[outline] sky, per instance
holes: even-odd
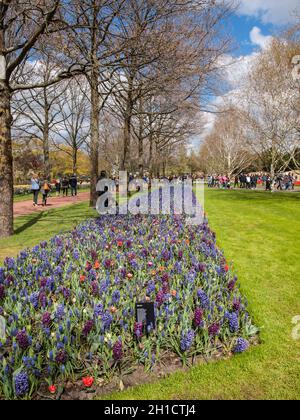
[[[285,26],[295,22],[295,14],[297,10],[300,11],[300,0],[239,0],[240,4],[236,12],[230,20],[230,26],[232,34],[239,46],[236,52],[245,55],[251,54],[255,49],[263,47],[268,40],[270,36],[284,29]]]
[[[277,37],[286,27],[294,23],[296,19],[296,11],[300,17],[300,0],[237,0],[239,3],[239,7],[226,24],[226,28],[231,35],[234,43],[232,50],[224,59],[225,62],[235,62],[228,69],[226,78],[232,92],[236,92],[239,88],[239,84],[250,66],[251,62],[255,57],[256,53],[267,47],[269,42],[276,33]],[[213,114],[206,114],[207,123],[201,136],[197,137],[192,140],[192,149],[197,151],[204,137],[211,131],[215,118]],[[219,103],[223,100],[221,96],[213,99],[214,102]]]

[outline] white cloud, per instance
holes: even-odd
[[[257,56],[256,52],[251,53],[253,54],[238,57],[234,57],[230,55],[224,55],[220,58],[219,63],[222,69],[222,77],[225,85],[228,91],[239,89],[244,85],[245,78],[248,74],[250,70],[254,60]]]
[[[203,127],[201,135],[198,139],[197,143],[195,142],[194,147],[196,150],[196,145],[203,142],[203,141],[212,131],[216,122],[217,116],[214,112],[216,112],[221,108],[230,106],[228,104],[236,105],[240,105],[241,97],[241,93],[245,87],[245,82],[255,60],[257,59],[258,53],[254,52],[253,54],[238,57],[234,57],[230,55],[223,55],[220,59],[220,66],[222,66],[222,76],[224,85],[227,87],[227,92],[222,95],[217,96],[213,99],[208,107],[211,113],[205,113],[202,115],[203,121]]]
[[[291,23],[295,20],[295,11],[300,10],[299,0],[240,0],[240,6],[239,13],[244,15],[253,16],[261,18],[263,23],[270,23],[279,25]]]
[[[255,26],[251,31],[250,34],[250,39],[252,43],[253,44],[258,46],[263,49],[267,48],[272,41],[273,37],[271,36],[266,36],[262,34],[261,29]]]

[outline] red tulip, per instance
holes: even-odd
[[[50,385],[48,389],[51,394],[55,394],[57,390],[56,386],[54,385]]]
[[[89,388],[93,385],[94,381],[95,380],[91,377],[86,377],[82,379],[82,381],[83,385],[87,388]]]

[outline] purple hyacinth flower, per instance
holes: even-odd
[[[51,323],[52,323],[51,314],[49,312],[45,312],[42,316],[42,323],[44,327],[50,327]]]
[[[234,353],[237,354],[245,352],[249,347],[249,342],[246,340],[242,338],[238,338],[235,346],[233,350]]]
[[[5,289],[3,284],[0,284],[0,300],[4,299],[5,295]]]
[[[17,374],[16,374],[14,379],[14,383],[15,393],[17,397],[22,397],[26,395],[29,391],[29,380],[28,376],[26,372],[21,372]]]
[[[83,329],[83,336],[86,337],[88,336],[94,327],[94,321],[92,320],[88,320],[90,321],[87,321]]]
[[[113,349],[113,357],[116,362],[121,360],[123,356],[122,341],[120,339],[114,344]]]
[[[30,341],[28,336],[25,330],[21,330],[23,331],[19,331],[16,337],[17,342],[19,346],[22,350],[26,350],[30,345]]]
[[[236,333],[239,329],[239,320],[238,316],[235,312],[233,313],[227,313],[225,316],[227,319],[229,323],[229,328],[231,333]]]
[[[210,303],[209,299],[207,295],[204,291],[205,290],[199,289],[197,293],[199,300],[200,298],[201,305],[204,309],[208,308],[210,304]]]
[[[134,334],[139,340],[142,337],[143,333],[143,324],[141,323],[136,322],[134,326]]]
[[[99,295],[99,286],[97,281],[93,281],[91,284],[93,297],[94,295],[95,297]]]
[[[242,305],[240,300],[236,299],[234,299],[233,306],[233,310],[236,312],[240,312],[241,308],[241,304]]]
[[[203,317],[203,311],[199,308],[198,307],[195,311],[194,316],[194,323],[195,327],[199,327],[201,325]]]
[[[192,347],[195,336],[195,335],[194,331],[190,330],[185,333],[182,333],[181,344],[181,350],[184,352],[188,351],[191,347]]]
[[[159,306],[160,306],[164,303],[165,299],[165,295],[163,291],[164,290],[162,290],[158,292],[156,296],[156,301]]]
[[[208,330],[210,336],[217,336],[219,334],[220,330],[220,325],[217,323],[215,323],[211,325]]]
[[[228,290],[232,292],[235,288],[236,287],[237,279],[238,278],[235,278],[229,282],[228,285]]]
[[[60,350],[56,355],[55,359],[56,363],[61,364],[65,364],[67,360],[67,355],[65,351],[66,350]]]

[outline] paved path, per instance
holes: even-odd
[[[41,194],[39,197],[39,203],[40,203],[38,207],[33,207],[33,203],[32,200],[19,202],[14,203],[14,216],[16,217],[23,216],[45,211],[62,207],[69,205],[76,204],[81,202],[88,201],[90,197],[90,192],[79,193],[78,197],[57,197],[55,196],[48,198],[48,203],[46,207],[41,206]]]

